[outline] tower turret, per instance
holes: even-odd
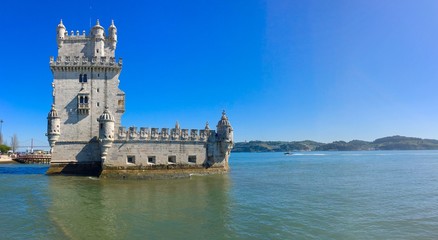
[[[223,111],[221,119],[218,123],[217,126],[217,139],[220,141],[233,142],[233,130],[230,123],[229,124],[228,118],[226,115],[225,111]]]
[[[51,148],[51,153],[53,150],[53,148],[55,145],[60,136],[60,117],[59,117],[54,105],[52,105],[52,107],[49,113],[47,118],[48,120],[48,124],[46,136],[48,137],[49,144]]]
[[[97,18],[96,25],[91,29],[91,33],[93,37],[94,38],[100,40],[104,40],[104,29],[100,24],[99,18],[98,20]]]
[[[98,120],[99,124],[99,137],[101,152],[101,157],[104,161],[107,155],[108,151],[108,149],[111,147],[114,140],[114,118],[108,109],[108,107],[106,107],[104,111]]]
[[[225,111],[223,111],[221,119],[218,123],[217,126],[217,141],[223,142],[222,143],[222,149],[221,149],[224,153],[232,149],[233,145],[233,130],[227,116],[226,115]]]
[[[111,24],[108,30],[108,35],[109,33],[108,39],[110,43],[111,48],[114,49],[116,48],[117,40],[117,29],[115,25],[114,24],[114,20],[112,20]]]
[[[96,24],[91,30],[91,34],[94,41],[94,52],[93,56],[105,56],[104,47],[105,43],[104,45],[105,37],[104,29],[100,24],[98,19],[96,23]]]
[[[57,27],[57,38],[58,48],[61,48],[65,39],[66,29],[64,25],[63,24],[62,20],[61,18],[60,22]]]

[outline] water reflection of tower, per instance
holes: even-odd
[[[211,239],[211,236],[236,236],[229,227],[230,218],[229,207],[230,178],[227,174],[168,180],[146,181],[118,181],[89,178],[67,178],[68,187],[66,188],[66,178],[49,178],[49,193],[51,201],[49,209],[49,219],[61,232],[55,233],[73,239],[86,239],[90,238],[103,239],[142,239],[145,235],[149,239],[163,239],[180,238],[182,233],[185,239]]]

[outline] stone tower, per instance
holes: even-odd
[[[48,174],[70,174],[93,175],[104,177],[163,178],[186,177],[196,174],[204,174],[223,173],[228,171],[228,160],[233,144],[233,129],[224,111],[215,131],[207,123],[204,129],[183,129],[177,121],[174,128],[140,127],[139,132],[135,126],[127,128],[121,125],[121,119],[125,109],[125,93],[119,89],[119,77],[122,67],[122,60],[115,61],[115,50],[118,42],[116,25],[112,22],[106,34],[98,20],[87,36],[85,32],[73,31],[69,33],[61,20],[57,27],[57,35],[58,57],[50,57],[50,67],[53,74],[53,104],[47,118],[48,122],[47,137],[51,147],[52,157]]]
[[[117,43],[117,29],[113,21],[109,28],[107,37],[104,29],[97,20],[96,25],[92,27],[88,35],[83,31],[80,35],[79,31],[73,31],[69,34],[61,19],[61,21],[57,27],[57,34],[58,56],[50,58],[50,66],[53,76],[53,104],[51,113],[58,113],[56,117],[52,114],[48,117],[54,121],[61,119],[59,123],[50,125],[49,128],[58,126],[57,131],[63,131],[61,135],[51,129],[47,132],[52,150],[55,145],[58,151],[53,151],[52,162],[60,162],[76,160],[80,161],[81,155],[87,155],[88,161],[100,161],[98,154],[88,151],[81,145],[72,143],[87,143],[86,148],[97,149],[98,145],[97,136],[99,136],[99,123],[98,119],[104,111],[113,113],[113,129],[120,126],[121,117],[125,110],[125,94],[119,88],[119,77],[122,67],[122,60],[116,61],[115,56],[115,51]]]

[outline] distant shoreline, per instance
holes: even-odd
[[[310,140],[302,141],[292,141],[288,142],[284,141],[260,141],[236,142],[232,152],[279,152],[302,151],[363,151],[386,150],[438,150],[438,140],[432,139],[424,139],[413,137],[397,136],[386,137],[377,139],[371,142],[359,140],[353,140],[348,142],[342,141],[335,141],[331,143],[322,143]]]

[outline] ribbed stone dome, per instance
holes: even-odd
[[[103,113],[102,114],[101,116],[100,114],[99,121],[114,121],[114,118],[110,112],[107,107],[106,107]]]
[[[99,19],[97,19],[96,25],[93,26],[93,30],[95,28],[99,28],[103,30],[104,29],[100,24]]]
[[[226,115],[225,111],[223,111],[221,119],[218,123],[218,126],[231,126]]]
[[[114,19],[113,21],[112,19],[111,24],[109,28],[109,29],[113,29],[111,28],[117,29],[114,23]]]
[[[59,24],[58,24],[57,28],[64,28],[65,30],[65,26],[63,24],[62,19],[61,19]]]
[[[48,118],[57,118],[58,116],[58,114],[56,110],[54,105],[52,105],[52,107],[48,115]]]

